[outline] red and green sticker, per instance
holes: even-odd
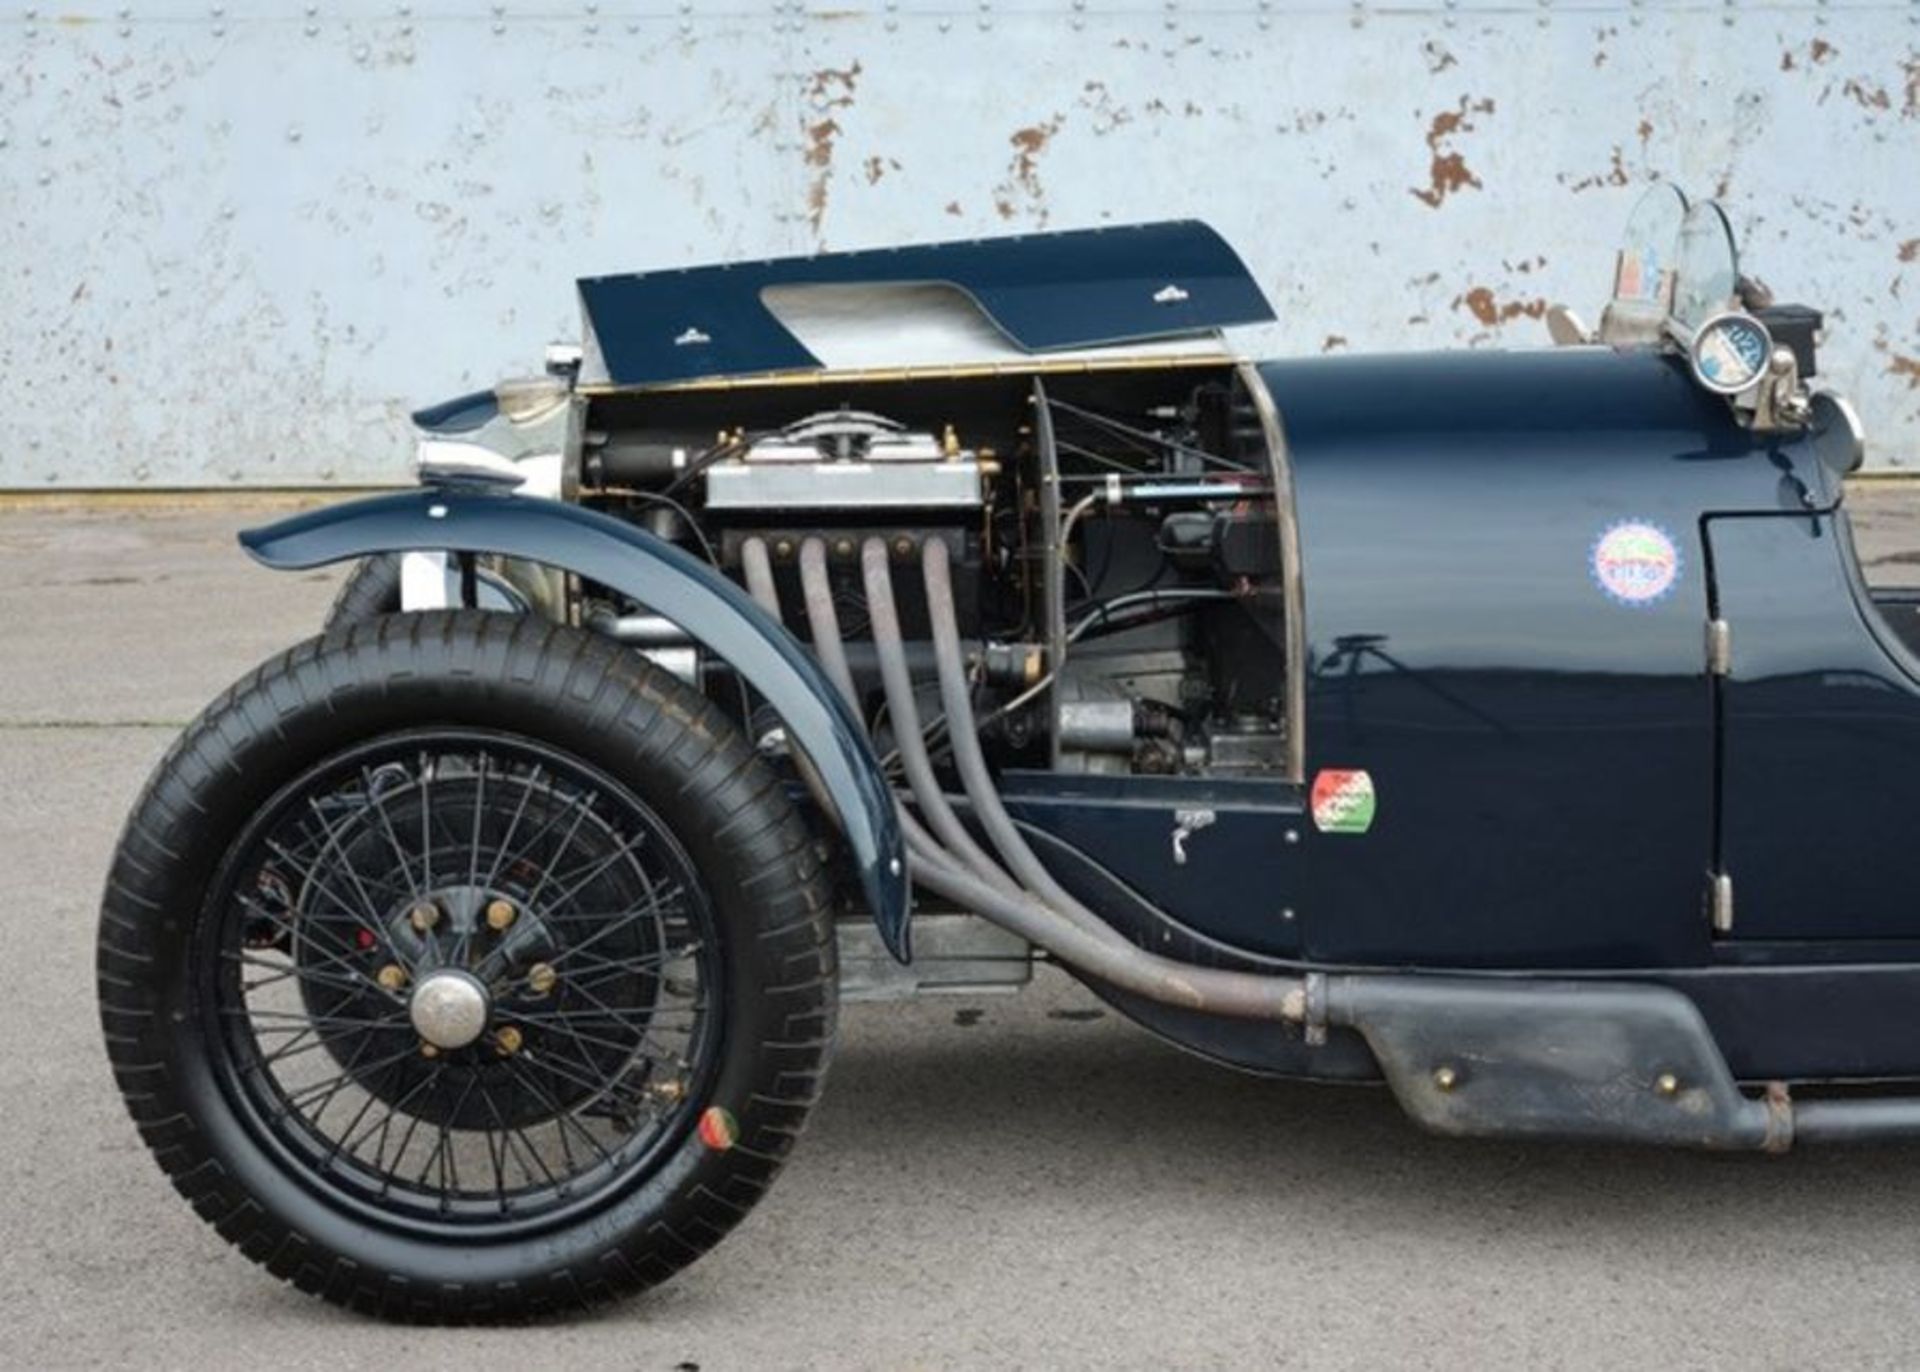
[[[1371,775],[1365,770],[1324,769],[1316,773],[1310,795],[1313,822],[1317,830],[1324,833],[1360,834],[1368,831],[1374,820],[1376,809],[1376,795]]]
[[[702,1143],[714,1151],[723,1152],[730,1150],[739,1139],[739,1128],[735,1117],[725,1107],[713,1106],[703,1111],[698,1124],[698,1135]]]

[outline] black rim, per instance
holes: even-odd
[[[514,736],[434,729],[377,739],[329,758],[288,785],[246,826],[215,883],[193,976],[216,1071],[252,1134],[306,1182],[371,1217],[474,1236],[544,1223],[605,1203],[648,1174],[690,1127],[718,1067],[722,959],[708,903],[691,862],[665,822],[627,788],[577,759]]]

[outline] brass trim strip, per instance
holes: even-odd
[[[1254,403],[1268,448],[1273,470],[1273,497],[1277,524],[1280,531],[1286,652],[1285,677],[1288,775],[1290,780],[1304,785],[1304,720],[1306,692],[1303,572],[1292,470],[1280,414],[1254,363],[1242,360],[1235,370]]]
[[[1112,372],[1244,366],[1246,361],[1230,353],[1169,356],[1132,356],[1109,359],[1023,360],[1010,362],[895,368],[793,371],[623,386],[610,383],[581,384],[576,393],[592,397],[687,392],[723,391],[871,383],[899,383],[927,380],[953,380],[989,377],[1019,377],[1048,374]]]

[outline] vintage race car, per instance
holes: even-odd
[[[1272,317],[1241,260],[1205,226],[1171,223],[582,280],[583,341],[550,351],[548,372],[419,413],[419,488],[301,514],[243,536],[249,553],[276,569],[359,561],[326,630],[241,679],[184,732],[136,804],[111,871],[99,935],[99,997],[111,1060],[137,1126],[177,1188],[246,1255],[326,1298],[399,1319],[497,1319],[578,1306],[662,1280],[720,1238],[766,1189],[820,1092],[840,998],[1015,989],[1051,960],[1145,1027],[1209,1059],[1266,1074],[1385,1082],[1415,1121],[1444,1133],[1620,1139],[1746,1151],[1920,1130],[1920,1088],[1855,1094],[1848,1085],[1920,1079],[1920,917],[1904,904],[1920,726],[1914,606],[1869,597],[1850,545],[1841,483],[1863,451],[1848,403],[1813,386],[1819,318],[1742,278],[1724,214],[1659,187],[1636,210],[1597,331],[1559,310],[1541,350],[1244,361],[1221,331]]]

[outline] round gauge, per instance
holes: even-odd
[[[1696,380],[1708,390],[1725,395],[1734,395],[1748,390],[1764,376],[1772,354],[1772,340],[1764,325],[1749,315],[1731,312],[1714,316],[1703,323],[1695,334],[1690,349],[1690,360]]]

